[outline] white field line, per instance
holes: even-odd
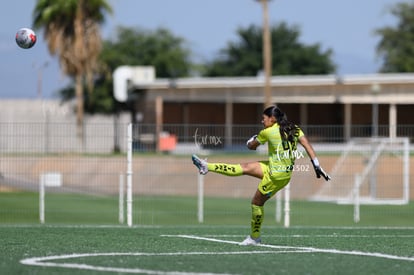
[[[132,268],[110,267],[92,265],[72,263],[56,263],[50,261],[56,260],[69,259],[90,257],[127,256],[172,256],[195,255],[200,255],[207,254],[202,252],[187,253],[181,252],[176,253],[94,253],[74,254],[62,255],[43,257],[27,258],[20,261],[21,264],[33,266],[52,267],[57,267],[74,269],[113,272],[131,273],[140,274],[172,275],[232,275],[225,273],[199,273],[189,272],[171,271],[149,270],[150,269]],[[218,254],[216,253],[210,253],[213,254]]]
[[[25,265],[47,267],[56,267],[73,269],[88,270],[111,272],[120,272],[127,273],[146,274],[169,275],[232,275],[227,273],[200,273],[176,271],[164,271],[135,268],[130,268],[110,267],[72,263],[55,263],[54,260],[59,260],[80,258],[93,257],[105,257],[134,256],[177,256],[200,255],[241,255],[264,254],[294,253],[297,253],[301,251],[278,250],[278,251],[270,250],[272,251],[244,251],[222,252],[183,252],[161,253],[142,253],[138,252],[134,253],[94,253],[72,254],[29,258],[21,260],[20,263]]]
[[[414,257],[405,257],[380,253],[376,253],[357,251],[343,251],[335,249],[325,249],[310,247],[284,246],[264,244],[261,244],[256,247],[263,247],[273,249],[271,250],[247,251],[217,252],[183,252],[161,253],[143,253],[139,252],[131,253],[95,253],[73,254],[28,258],[20,261],[21,264],[33,266],[70,268],[71,269],[89,270],[109,272],[116,272],[142,274],[171,275],[229,275],[225,273],[200,273],[176,271],[166,271],[135,268],[109,267],[84,264],[70,263],[57,263],[52,261],[56,260],[73,259],[77,258],[96,257],[138,256],[136,257],[149,256],[175,256],[198,255],[237,255],[292,253],[326,253],[346,255],[363,256],[382,258],[395,260],[410,261],[414,262]],[[166,237],[183,238],[214,242],[238,245],[240,242],[218,239],[210,237],[203,237],[191,235],[161,235],[161,237]],[[233,237],[237,235],[220,235],[222,236]],[[342,235],[336,236],[332,235],[332,237],[343,237]],[[295,235],[303,237],[305,235]]]
[[[414,235],[390,235],[386,234],[380,235],[382,234],[374,235],[356,235],[348,234],[344,235],[339,233],[340,234],[318,235],[304,235],[300,234],[288,235],[266,234],[266,237],[275,238],[414,238]],[[245,235],[204,235],[205,237],[216,238],[228,238],[226,237],[235,238],[243,238],[247,236]]]
[[[132,227],[127,227],[124,225],[71,225],[49,224],[42,225],[40,224],[0,224],[0,228],[7,228],[11,227],[22,228],[45,228],[43,227],[52,228],[114,228],[118,228],[128,230],[132,228],[192,228],[217,228],[217,225],[205,225],[201,226],[195,225],[179,225],[175,226],[153,225],[132,225]],[[302,228],[311,229],[329,229],[346,230],[350,229],[355,230],[370,230],[374,229],[383,230],[414,230],[414,226],[292,226],[289,228],[294,229]],[[250,228],[250,226],[242,225],[237,226],[235,225],[231,226],[221,225],[221,228],[225,227],[234,228]],[[274,228],[271,226],[263,226],[263,228]]]
[[[297,252],[303,251],[319,253],[326,253],[347,255],[366,256],[371,257],[375,257],[389,259],[407,261],[414,261],[414,257],[406,257],[386,254],[373,252],[353,251],[345,251],[334,249],[325,249],[310,247],[283,246],[272,245],[264,244],[260,244],[256,246],[262,247],[278,249],[294,249],[298,250]],[[161,236],[170,237],[186,238],[191,239],[202,240],[214,242],[228,243],[233,244],[240,244],[237,242],[212,238],[202,237],[190,235],[163,235]]]

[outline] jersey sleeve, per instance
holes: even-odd
[[[266,129],[264,129],[260,131],[256,139],[261,145],[265,144],[268,140],[268,135]]]
[[[305,136],[305,135],[301,128],[299,128],[298,134],[298,138],[302,138],[301,137]]]

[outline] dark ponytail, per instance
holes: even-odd
[[[264,114],[270,117],[275,117],[280,129],[279,129],[282,140],[287,141],[294,143],[295,141],[295,136],[297,136],[299,129],[299,127],[293,123],[289,121],[286,114],[280,109],[276,106],[270,106],[263,111],[263,115]]]

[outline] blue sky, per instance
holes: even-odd
[[[289,25],[297,25],[301,31],[300,41],[306,44],[319,43],[323,49],[331,48],[334,52],[334,61],[338,66],[338,74],[357,74],[376,73],[381,63],[376,59],[375,49],[380,37],[373,35],[374,30],[381,27],[395,25],[396,21],[389,13],[389,8],[401,1],[392,0],[274,0],[269,3],[269,18],[271,23],[285,22]],[[166,27],[176,35],[185,38],[198,59],[205,60],[209,59],[229,42],[237,40],[236,31],[239,27],[246,27],[251,24],[262,25],[262,12],[261,5],[253,0],[114,0],[109,0],[114,11],[102,27],[102,33],[105,40],[114,34],[117,25],[150,29]],[[60,72],[57,58],[49,55],[41,32],[38,33],[38,41],[34,48],[27,50],[19,49],[14,42],[14,35],[19,28],[31,26],[33,10],[36,0],[4,1],[0,13],[0,73],[2,84],[1,98],[37,98],[40,93],[45,98],[53,97],[59,89],[65,86],[68,81]],[[42,82],[39,89],[39,75],[40,71]]]

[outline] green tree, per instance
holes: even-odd
[[[113,89],[112,74],[115,69],[121,65],[138,66],[154,66],[155,68],[157,77],[166,78],[185,77],[191,73],[193,66],[191,62],[191,51],[187,46],[187,40],[176,36],[167,29],[161,28],[151,31],[138,28],[122,27],[117,27],[115,38],[103,41],[103,46],[99,57],[100,69],[99,73],[95,77],[95,88],[93,94],[85,94],[85,111],[89,113],[114,113],[121,109],[129,109],[128,105],[116,102],[113,96]],[[71,100],[74,96],[74,91],[73,87],[68,87],[60,91],[63,100]]]
[[[383,64],[380,70],[382,72],[414,72],[414,43],[413,45],[414,37],[414,3],[399,3],[391,8],[391,14],[396,17],[398,21],[395,27],[385,27],[377,29],[375,33],[381,37],[381,38],[377,46],[377,55],[382,58]]]
[[[187,47],[187,43],[185,39],[176,36],[167,29],[163,28],[159,28],[154,31],[146,30],[138,28],[118,27],[116,39],[105,41],[101,59],[112,71],[121,65],[136,65],[147,66],[145,65],[155,66],[157,77],[167,78],[178,77],[184,77],[189,75],[192,69],[191,56],[191,50]]]
[[[326,74],[331,73],[336,70],[335,66],[331,60],[332,50],[329,49],[323,52],[319,44],[307,46],[299,42],[300,30],[296,27],[288,27],[285,23],[281,23],[270,28],[271,33],[272,51],[272,75],[279,75]],[[228,43],[227,47],[220,50],[218,57],[206,65],[205,76],[254,76],[263,69],[262,49],[263,47],[263,35],[262,28],[254,25],[251,25],[245,29],[239,28],[237,32],[239,38],[238,41]]]
[[[104,20],[104,14],[113,12],[107,0],[38,0],[35,6],[33,14],[33,24],[35,28],[43,29],[50,53],[58,56],[61,68],[65,74],[75,79],[75,85],[77,104],[77,114],[78,134],[82,136],[82,131],[84,104],[84,83],[86,82],[89,91],[92,93],[93,87],[93,77],[97,67],[98,58],[101,48],[101,39],[99,26]]]

